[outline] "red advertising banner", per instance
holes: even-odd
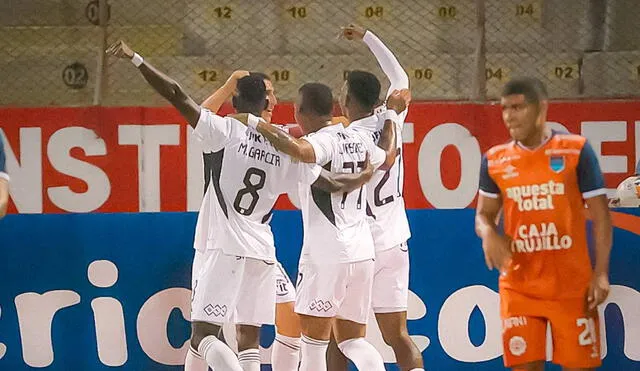
[[[14,108],[0,109],[0,132],[4,137],[8,171],[11,177],[11,196],[10,213],[182,211],[198,209],[203,190],[202,157],[197,144],[190,137],[191,129],[173,108],[119,107],[85,108]],[[405,195],[408,208],[463,208],[473,206],[477,192],[478,172],[481,155],[491,146],[509,139],[501,119],[500,106],[492,104],[418,103],[411,105],[404,132],[405,149]],[[566,102],[551,103],[548,119],[553,127],[586,136],[598,154],[608,187],[613,188],[634,170],[640,155],[640,101]],[[279,104],[274,113],[274,123],[293,123],[293,108],[291,104]],[[282,199],[278,207],[287,208],[291,205]]]

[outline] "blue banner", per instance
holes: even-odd
[[[196,215],[192,213],[158,213],[154,214],[10,215],[0,222],[0,369],[17,371],[34,369],[95,371],[108,369],[166,371],[181,370],[190,329],[188,324],[193,231]],[[503,370],[498,312],[497,274],[485,268],[480,243],[473,231],[473,209],[460,210],[408,210],[413,237],[410,241],[411,271],[408,330],[423,352],[426,368],[433,370]],[[623,229],[615,229],[611,268],[612,292],[601,313],[606,331],[604,370],[640,370],[640,236]],[[289,274],[295,277],[302,236],[300,213],[293,211],[281,211],[274,214],[273,225],[279,257]],[[393,362],[393,353],[383,343],[373,323],[367,336],[389,362]],[[263,360],[266,364],[273,337],[273,327],[263,330]]]

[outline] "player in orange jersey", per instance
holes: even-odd
[[[589,370],[598,367],[601,362],[597,306],[606,299],[609,289],[608,270],[612,236],[612,228],[602,174],[595,153],[584,137],[550,130],[546,124],[548,106],[546,88],[538,79],[518,78],[506,83],[501,98],[503,120],[513,140],[508,143],[491,148],[482,159],[480,178],[480,191],[475,226],[482,243],[487,267],[500,269],[499,288],[505,365],[515,370],[544,370],[547,325],[551,324],[553,344],[553,362],[562,365],[565,370]],[[587,243],[585,202],[592,219],[595,242],[595,268],[591,263]],[[504,236],[497,231],[496,220],[502,208],[504,216]]]

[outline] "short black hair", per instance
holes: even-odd
[[[264,80],[272,81],[271,80],[271,78],[266,74],[261,72],[253,71],[251,73],[250,71],[250,76],[256,76],[261,78]]]
[[[511,95],[519,95],[521,94],[525,96],[525,100],[529,103],[538,104],[542,101],[548,99],[548,95],[546,87],[543,82],[536,78],[528,77],[516,77],[507,82],[503,88],[501,96],[503,97]]]
[[[259,76],[249,75],[238,80],[237,85],[237,96],[233,96],[233,106],[238,112],[247,113],[255,113],[260,112],[265,109],[267,103],[266,88],[263,78]]]
[[[324,116],[331,115],[333,108],[333,96],[330,88],[326,85],[319,83],[306,83],[300,87],[298,92],[302,97],[299,108],[300,112],[307,113],[311,113],[320,116]]]
[[[353,70],[348,73],[347,78],[348,96],[356,101],[363,109],[371,110],[379,103],[379,99],[381,88],[380,82],[375,75],[367,71]]]

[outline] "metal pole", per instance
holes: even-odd
[[[487,98],[486,87],[486,51],[485,28],[485,0],[476,0],[476,48],[474,54],[474,75],[472,88],[471,99],[476,102],[486,102]]]
[[[94,91],[93,106],[100,106],[102,103],[103,93],[106,86],[106,56],[105,51],[107,47],[108,37],[108,0],[98,0],[99,8],[99,26],[101,29],[101,38],[98,44],[97,57],[96,82]]]

